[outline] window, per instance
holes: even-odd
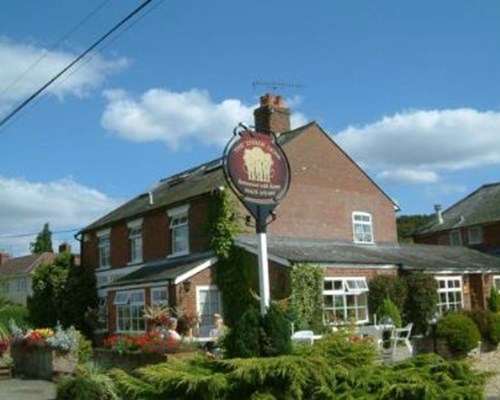
[[[462,281],[461,277],[439,277],[436,278],[438,285],[438,302],[437,306],[440,314],[442,314],[447,311],[456,311],[461,309],[463,305],[462,302]]]
[[[222,314],[222,305],[220,292],[216,286],[197,286],[197,311],[200,318],[199,331],[198,335],[202,337],[208,337],[212,324],[213,316],[215,313]]]
[[[462,244],[461,235],[459,230],[452,230],[454,231],[450,231],[450,245],[453,246],[461,246]]]
[[[151,288],[151,305],[154,306],[168,306],[168,291],[167,287],[159,287],[157,288]]]
[[[110,267],[110,229],[103,231],[97,233],[98,240],[99,258],[99,268],[105,268]]]
[[[496,289],[500,292],[500,276],[498,275],[494,276],[493,277],[493,283]]]
[[[373,235],[372,218],[370,214],[362,212],[354,212],[352,217],[353,219],[353,223],[354,243],[373,243],[374,241]]]
[[[130,250],[130,263],[137,263],[142,262],[143,245],[142,230],[142,219],[134,221],[128,223],[129,232]]]
[[[470,245],[476,244],[480,244],[482,241],[482,230],[480,226],[476,226],[472,227],[468,227],[468,241]]]
[[[188,206],[182,206],[168,211],[168,215],[171,219],[170,223],[171,237],[171,246],[173,255],[181,255],[189,253],[189,235],[188,212]]]
[[[124,291],[116,292],[115,297],[114,304],[116,307],[117,332],[136,332],[145,330],[144,307],[145,306],[144,297],[144,290],[135,290],[133,291]]]
[[[108,311],[107,298],[108,297],[104,296],[103,297],[99,297],[98,302],[98,330],[103,331],[107,331],[108,327]]]
[[[10,288],[10,284],[8,283],[11,283],[7,280],[6,279],[3,283],[3,289],[5,293],[9,293]]]
[[[325,278],[323,294],[324,300],[324,321],[327,323],[339,324],[354,321],[359,323],[364,322],[368,322],[368,311],[367,300],[368,286],[364,277],[350,278]]]
[[[17,291],[20,292],[26,292],[27,290],[27,279],[26,277],[22,277],[17,279]]]

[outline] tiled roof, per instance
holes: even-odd
[[[184,256],[166,259],[149,263],[137,270],[114,281],[110,286],[122,286],[134,284],[139,284],[166,281],[173,281],[180,276],[190,271],[196,267],[212,259],[216,255],[212,252],[204,252]]]
[[[287,260],[292,263],[315,263],[341,267],[346,265],[369,266],[392,266],[407,269],[426,270],[436,272],[452,270],[461,271],[500,271],[500,259],[463,247],[423,245],[359,245],[318,240],[289,238],[268,236],[268,254],[279,259]],[[239,246],[256,252],[257,242],[255,236],[240,236],[236,242]]]
[[[0,266],[0,273],[4,275],[18,275],[27,274],[43,263],[52,262],[55,258],[57,254],[45,252],[47,253],[35,254],[25,256],[12,258]]]
[[[498,221],[500,221],[500,182],[484,185],[458,202],[453,205],[442,213],[443,223],[439,224],[436,218],[419,229],[415,233],[416,236],[463,227],[488,223]]]
[[[128,218],[137,217],[146,212],[154,209],[176,204],[190,198],[210,192],[220,186],[225,184],[225,180],[222,168],[222,157],[205,163],[171,176],[162,180],[149,192],[144,193],[127,202],[91,224],[82,230],[82,232],[99,228],[104,228],[114,222]],[[281,135],[278,140],[283,145],[290,142],[314,124],[314,122]],[[154,203],[150,205],[150,192]]]

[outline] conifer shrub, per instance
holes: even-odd
[[[500,342],[500,313],[498,312],[492,312],[489,314],[488,323],[488,339],[490,343],[494,345],[498,345]]]
[[[230,358],[237,357],[245,358],[252,357],[256,357],[260,356],[260,334],[261,319],[259,310],[254,306],[249,306],[238,321],[229,331],[223,339],[222,344],[226,356]]]
[[[386,298],[376,312],[377,315],[380,321],[385,317],[390,317],[394,325],[399,328],[402,324],[402,321],[399,309],[391,300],[390,298]]]
[[[497,289],[493,284],[490,289],[490,295],[488,301],[489,309],[493,312],[499,312],[500,310],[500,294]]]
[[[292,349],[291,338],[291,325],[290,321],[286,316],[284,312],[278,308],[275,304],[272,303],[262,321],[262,326],[261,351],[261,356],[275,356],[279,355],[290,354]]]
[[[478,308],[475,308],[471,310],[466,310],[462,311],[463,314],[472,319],[478,328],[481,336],[485,341],[489,340],[490,332],[490,324],[491,312],[487,310],[483,310]]]
[[[92,363],[88,363],[79,367],[75,375],[67,377],[60,381],[57,386],[56,397],[57,400],[119,400],[114,381],[98,367]]]
[[[443,338],[446,342],[450,351],[457,355],[464,355],[473,349],[476,348],[481,337],[479,330],[473,320],[464,314],[458,313],[451,313],[441,318],[438,322],[437,331],[438,337]]]

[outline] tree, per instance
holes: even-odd
[[[72,260],[71,254],[67,253],[61,253],[55,259],[53,263],[43,264],[35,270],[32,280],[33,295],[27,298],[27,304],[29,316],[29,320],[34,326],[41,327],[53,327],[64,318],[62,305],[64,297],[66,293],[66,283]]]
[[[36,238],[35,242],[30,242],[30,249],[33,254],[37,254],[45,252],[53,252],[52,243],[52,233],[49,228],[49,223],[45,223],[43,228],[41,232],[39,232]]]
[[[65,327],[73,326],[91,339],[93,332],[92,324],[87,317],[88,309],[95,309],[98,305],[98,300],[95,275],[92,269],[83,265],[76,265],[71,262],[67,278],[63,298],[61,299],[62,313],[60,322]]]
[[[412,242],[412,234],[420,227],[424,225],[430,221],[434,217],[433,213],[429,215],[403,215],[397,218],[397,222],[398,240],[401,242]]]

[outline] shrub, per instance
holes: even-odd
[[[118,400],[114,383],[110,377],[109,377],[93,364],[86,364],[77,371],[76,376],[68,377],[59,382],[57,389],[56,400]]]
[[[262,322],[263,332],[261,355],[266,356],[272,356],[290,354],[292,349],[291,340],[291,329],[290,322],[283,312],[275,305],[272,303]]]
[[[233,328],[229,330],[228,334],[222,339],[222,345],[228,357],[240,357],[244,358],[253,357],[258,357],[260,354],[260,312],[256,307],[250,306],[243,314],[240,319]]]
[[[494,345],[498,345],[500,342],[500,313],[496,312],[495,313],[491,313],[489,314],[488,325],[488,335],[487,337],[490,342]]]
[[[484,310],[476,308],[472,310],[465,310],[461,313],[472,319],[478,328],[481,336],[485,340],[489,340],[490,332],[490,322],[491,312],[487,310]]]
[[[6,305],[0,308],[0,326],[8,327],[11,319],[13,319],[17,326],[19,326],[23,328],[27,328],[28,311],[26,307],[21,305]]]
[[[78,359],[80,364],[84,364],[90,362],[93,356],[93,350],[92,343],[90,340],[86,339],[84,335],[79,332],[78,332],[77,336],[78,344]]]
[[[385,299],[388,298],[399,308],[400,315],[403,310],[407,296],[406,282],[403,278],[394,276],[381,275],[375,277],[369,281],[368,303],[369,309],[372,313],[376,312],[382,305]]]
[[[449,349],[453,353],[460,355],[466,354],[477,346],[480,339],[480,333],[478,328],[472,319],[463,314],[456,313],[452,313],[445,316],[438,321],[437,330],[438,337],[445,339]]]
[[[405,320],[413,323],[413,332],[416,334],[422,334],[426,332],[428,327],[428,318],[435,311],[438,299],[437,290],[438,289],[436,280],[430,275],[425,274],[421,272],[413,273],[405,277],[407,290],[407,296],[404,311]]]
[[[400,312],[396,305],[387,297],[376,312],[381,321],[384,317],[390,317],[392,320],[395,327],[401,327],[402,323]]]
[[[490,296],[488,300],[489,309],[493,312],[496,312],[500,311],[500,294],[497,289],[493,284],[490,289]]]

